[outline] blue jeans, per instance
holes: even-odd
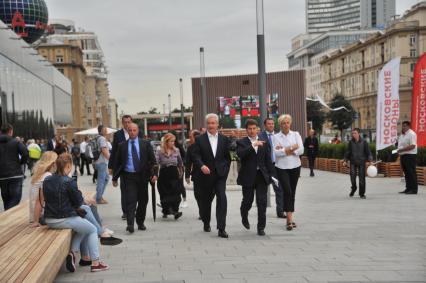
[[[86,219],[92,224],[96,227],[97,232],[99,236],[103,233],[103,228],[101,227],[101,223],[97,220],[92,210],[92,208],[87,205],[82,205],[80,208],[84,209],[86,212],[85,219]]]
[[[82,256],[90,256],[92,261],[99,259],[99,255],[98,236],[96,227],[87,220],[77,216],[73,217],[65,218],[62,222],[50,223],[49,219],[46,219],[46,222],[49,228],[56,229],[71,229],[75,232],[72,237],[71,248],[71,252],[79,252],[80,250]]]
[[[18,205],[20,203],[22,196],[22,188],[23,178],[10,178],[12,179],[0,180],[1,197],[2,196],[4,206],[4,210],[7,210],[13,207]]]
[[[97,163],[95,166],[98,173],[96,191],[96,200],[98,204],[101,200],[103,196],[104,192],[109,180],[108,169],[108,164],[104,163]]]

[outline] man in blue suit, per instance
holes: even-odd
[[[128,140],[129,138],[128,128],[132,123],[132,117],[129,115],[123,115],[122,118],[122,129],[113,134],[113,140],[111,153],[108,165],[109,172],[110,176],[114,170],[117,169],[117,163],[118,161],[116,157],[119,144]],[[122,219],[126,221],[126,214],[127,216],[126,208],[126,204],[125,197],[123,189],[123,183],[121,177],[120,180],[121,202],[122,214]],[[141,133],[139,131],[139,137],[141,137]]]
[[[275,133],[274,131],[275,125],[275,121],[271,118],[266,118],[264,122],[264,124],[265,130],[259,133],[259,138],[264,141],[267,142],[270,150],[271,158],[273,164],[275,167],[275,156],[274,154],[272,140]],[[277,217],[280,218],[286,218],[286,216],[283,211],[283,192],[281,186],[277,186],[273,181],[272,185],[275,192],[276,204],[276,209]]]

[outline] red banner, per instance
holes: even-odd
[[[426,53],[424,53],[419,59],[415,66],[414,75],[413,87],[411,120],[412,128],[417,134],[417,146],[420,147],[426,146]]]

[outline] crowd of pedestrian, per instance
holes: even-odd
[[[216,220],[219,238],[229,238],[226,228],[227,208],[226,183],[231,163],[231,151],[235,151],[240,162],[237,183],[242,186],[242,200],[240,208],[242,226],[251,229],[248,216],[255,198],[258,216],[257,231],[258,236],[265,236],[268,185],[272,185],[275,192],[276,214],[278,218],[286,219],[285,229],[290,231],[298,227],[295,220],[296,193],[301,171],[301,156],[305,154],[309,159],[310,176],[315,177],[314,164],[319,151],[319,141],[314,130],[310,130],[304,141],[299,133],[292,128],[292,116],[283,114],[278,118],[279,131],[275,133],[275,122],[270,117],[263,121],[265,130],[260,132],[258,121],[251,119],[246,120],[245,126],[247,137],[230,139],[219,132],[219,117],[215,114],[208,114],[205,119],[206,128],[191,131],[186,149],[178,140],[177,135],[171,132],[164,135],[158,148],[154,148],[149,141],[141,137],[138,125],[134,123],[129,115],[122,116],[122,129],[114,133],[112,144],[108,140],[107,128],[100,125],[96,136],[91,139],[86,136],[81,143],[75,140],[68,144],[58,133],[49,141],[30,139],[25,143],[20,137],[14,138],[12,125],[2,125],[0,139],[0,186],[5,211],[20,203],[26,165],[31,173],[29,220],[32,227],[47,225],[53,229],[71,228],[74,232],[71,249],[66,261],[66,268],[73,273],[75,269],[76,256],[80,256],[79,266],[91,266],[91,271],[107,270],[108,266],[100,260],[99,245],[116,245],[122,243],[121,239],[113,237],[114,232],[104,226],[96,206],[109,204],[103,196],[110,177],[114,187],[120,186],[122,219],[126,221],[126,232],[135,233],[135,221],[139,231],[146,231],[145,221],[148,198],[148,185],[157,186],[163,218],[172,215],[176,221],[183,216],[181,209],[187,207],[184,181],[188,184],[193,183],[194,195],[198,208],[198,214],[205,232],[211,232],[211,211],[213,199],[216,198]],[[366,168],[372,164],[373,158],[367,141],[360,136],[360,129],[354,128],[344,156],[344,166],[350,166],[350,198],[359,190],[360,199],[366,199]],[[404,121],[397,152],[400,156],[406,182],[405,194],[417,194],[418,190],[415,168],[417,149],[415,132],[410,129],[410,122]],[[92,198],[84,197],[77,184],[78,175],[82,175],[96,175],[96,196]],[[337,135],[334,142],[340,141]]]

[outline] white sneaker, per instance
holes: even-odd
[[[180,206],[182,208],[187,208],[188,206],[187,202],[185,201],[184,200]]]
[[[114,231],[107,228],[106,229],[105,227],[104,232],[109,234],[112,235],[114,234]]]

